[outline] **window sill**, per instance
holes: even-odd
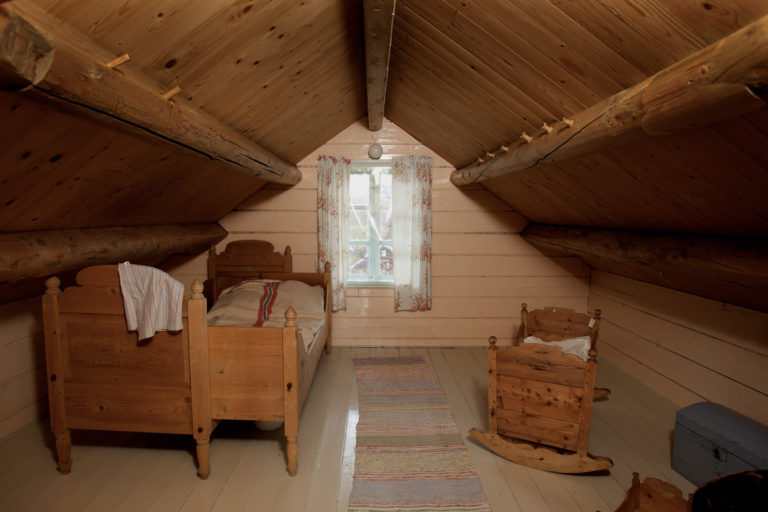
[[[391,282],[371,281],[346,281],[346,288],[394,288],[394,283],[390,281]]]

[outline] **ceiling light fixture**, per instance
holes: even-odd
[[[378,159],[382,157],[383,151],[381,145],[377,143],[377,140],[379,135],[379,131],[375,131],[370,133],[374,143],[370,145],[368,152],[369,157],[372,159]]]

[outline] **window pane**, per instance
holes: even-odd
[[[351,206],[368,206],[369,202],[369,186],[370,176],[367,174],[362,174],[354,173],[350,175],[350,202]]]
[[[392,181],[391,168],[384,166],[360,167],[350,174],[350,214],[349,218],[350,262],[348,277],[350,281],[364,282],[393,281],[392,218]]]
[[[382,278],[388,279],[393,277],[393,252],[391,246],[382,246],[380,249],[380,273]]]
[[[368,247],[365,245],[352,245],[350,253],[350,262],[349,273],[350,277],[354,276],[358,278],[367,276],[368,272]]]
[[[349,223],[350,229],[350,241],[367,241],[369,238],[369,212],[366,210],[360,209],[353,207],[350,213]]]

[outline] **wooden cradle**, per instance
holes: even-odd
[[[290,249],[283,255],[273,252],[273,246],[265,242],[243,241],[230,244],[223,255],[212,254],[209,262],[210,280],[220,286],[235,279],[264,278],[297,280],[324,287],[326,322],[307,352],[295,323],[296,313],[289,307],[284,328],[209,326],[203,287],[198,281],[192,285],[193,296],[183,303],[183,330],[179,333],[157,332],[153,338],[139,342],[137,334],[127,330],[116,264],[90,267],[78,272],[77,285],[61,291],[57,277],[49,278],[43,304],[47,374],[52,432],[55,437],[59,471],[67,474],[71,468],[71,429],[191,434],[197,443],[198,475],[205,480],[209,474],[209,442],[211,433],[220,419],[284,421],[289,474],[294,475],[297,469],[299,416],[324,347],[330,351],[331,306],[330,273],[291,273]]]
[[[523,303],[522,331],[525,335],[532,334],[545,341],[557,341],[576,336],[590,336],[589,358],[585,362],[578,355],[564,353],[559,347],[529,343],[501,348],[496,348],[496,337],[490,336],[488,393],[489,401],[489,433],[472,428],[469,434],[492,451],[508,459],[534,468],[561,473],[586,473],[610,468],[613,464],[609,458],[592,456],[587,451],[596,369],[596,343],[600,320],[599,309],[591,320],[588,315],[561,308],[548,308],[529,312]]]

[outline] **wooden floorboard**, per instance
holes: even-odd
[[[694,486],[670,468],[670,414],[655,415],[654,410],[669,410],[666,401],[615,369],[598,374],[598,384],[613,389],[609,400],[594,404],[590,452],[611,457],[615,465],[609,474],[596,476],[557,475],[518,465],[496,456],[465,435],[472,426],[487,430],[487,354],[484,348],[334,348],[332,355],[323,357],[300,422],[298,476],[287,476],[281,431],[261,432],[251,422],[224,422],[213,432],[210,479],[201,482],[196,476],[193,441],[184,436],[94,432],[75,432],[71,475],[58,475],[53,457],[51,434],[46,424],[30,424],[0,441],[0,510],[27,511],[185,511],[226,511],[345,512],[352,484],[357,408],[357,395],[352,359],[358,357],[423,356],[431,365],[442,386],[493,510],[529,512],[614,511],[631,483],[632,471],[672,482],[686,494],[694,490]]]

